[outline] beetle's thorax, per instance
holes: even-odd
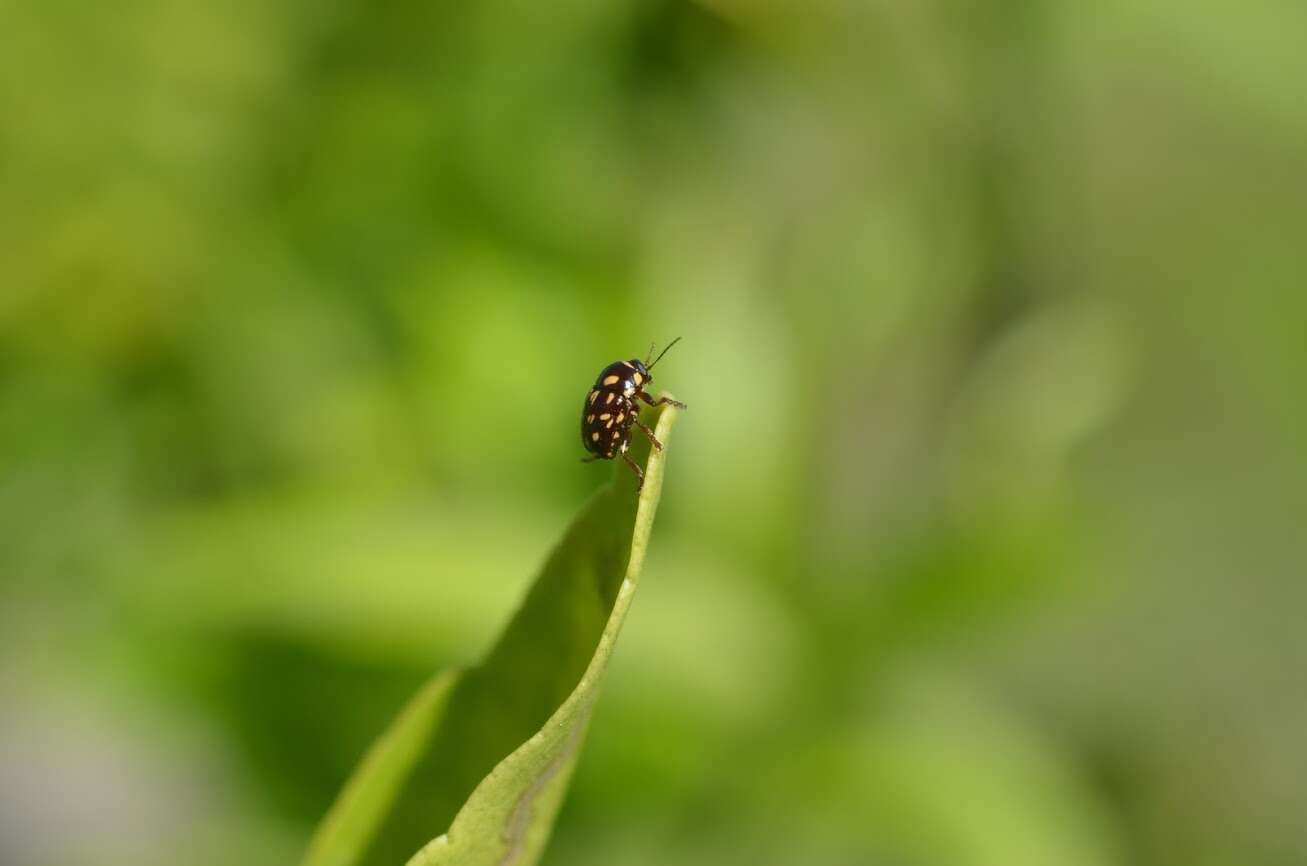
[[[616,391],[628,397],[641,390],[652,379],[647,370],[639,360],[615,362],[607,366],[600,374],[595,383],[595,388],[610,391]]]
[[[636,389],[641,389],[647,386],[652,380],[652,376],[649,372],[644,363],[638,359],[633,359],[625,363],[632,368],[631,378]]]

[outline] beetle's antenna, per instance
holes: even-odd
[[[666,346],[658,356],[652,363],[646,364],[646,369],[652,369],[661,359],[682,337],[679,336]],[[653,352],[653,347],[651,344],[650,355],[651,357]]]

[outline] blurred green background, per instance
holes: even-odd
[[[291,863],[358,756],[427,674],[478,658],[607,464],[580,465],[579,403],[600,366],[683,334],[657,378],[691,407],[680,423],[647,571],[546,864],[874,864],[878,866],[1280,866],[1307,863],[1307,500],[1307,118],[1304,4],[759,0],[426,4],[18,0],[0,5],[0,861],[15,866]]]

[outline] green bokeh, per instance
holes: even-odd
[[[874,864],[878,866],[1277,866],[1307,862],[1307,533],[1307,355],[1305,6],[1108,3],[816,2],[296,3],[0,3],[0,862],[17,866],[291,863],[361,752],[431,671],[480,657],[570,518],[609,469],[580,463],[579,404],[600,367],[683,335],[656,376],[686,402],[647,570],[546,864]]]

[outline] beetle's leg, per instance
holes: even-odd
[[[636,491],[638,492],[642,489],[644,481],[644,472],[624,450],[622,454],[623,459],[636,475],[638,479]]]
[[[650,406],[657,406],[665,404],[669,404],[683,410],[688,408],[685,403],[664,396],[655,401],[645,391],[638,391],[638,396]]]
[[[637,418],[633,418],[634,424],[641,429],[650,440],[654,448],[660,452],[662,449],[662,443],[657,439],[652,430]]]

